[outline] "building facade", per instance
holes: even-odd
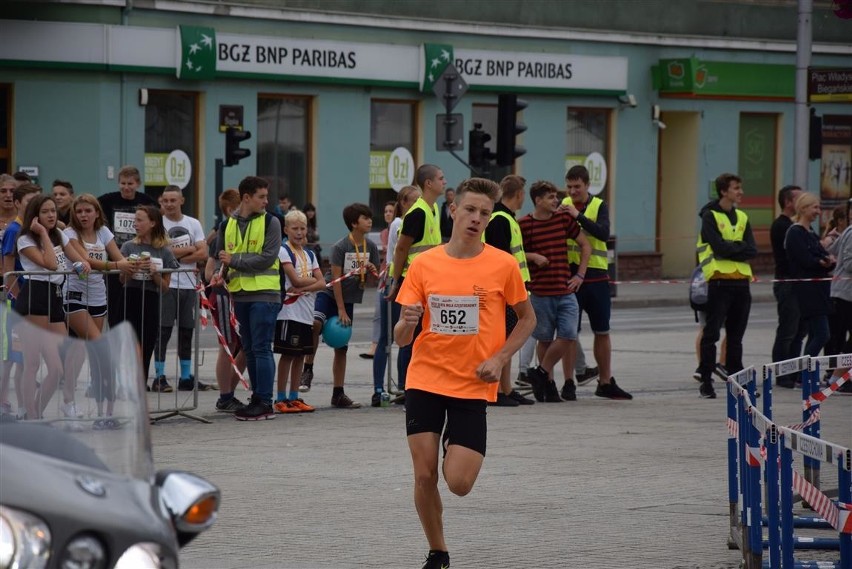
[[[188,211],[210,228],[216,212],[216,160],[225,157],[225,129],[230,126],[252,133],[242,144],[252,155],[223,170],[223,188],[233,187],[247,174],[268,177],[274,197],[286,194],[296,206],[316,204],[321,240],[329,243],[346,234],[341,208],[357,200],[373,207],[375,229],[383,228],[382,207],[424,162],[442,166],[451,187],[471,174],[466,166],[469,131],[477,124],[491,136],[490,149],[495,151],[498,94],[517,93],[527,102],[521,118],[528,130],[518,138],[527,151],[508,171],[561,184],[568,166],[583,162],[591,169],[593,190],[610,202],[621,278],[684,276],[693,268],[699,209],[712,195],[711,181],[721,172],[734,171],[744,177],[746,204],[762,251],[769,251],[768,228],[777,211],[776,190],[792,180],[797,3],[786,0],[735,3],[724,0],[515,2],[253,1],[74,0],[63,2],[6,2],[0,5],[0,171],[29,170],[45,186],[56,178],[71,180],[77,192],[103,193],[117,189],[117,169],[128,163],[142,170],[145,191],[156,196],[167,183],[183,187]],[[812,101],[824,135],[810,167],[809,190],[821,193],[827,207],[849,199],[852,155],[852,105],[842,96],[827,95]],[[814,7],[812,65],[835,72],[825,84],[852,83],[850,68],[852,24],[833,15],[830,2],[817,2]],[[452,109],[457,119],[449,136],[444,123],[446,75],[454,67],[466,86]],[[457,157],[444,149],[444,139],[454,140]]]

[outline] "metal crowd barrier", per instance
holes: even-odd
[[[837,356],[797,358],[762,366],[763,412],[754,405],[758,372],[752,366],[728,377],[727,397],[728,453],[728,484],[730,511],[730,529],[729,546],[743,551],[743,567],[749,569],[852,568],[852,450],[820,439],[820,403],[842,383],[849,380],[849,372],[827,389],[819,390],[819,372],[852,366],[852,353]],[[774,378],[789,373],[802,373],[803,423],[791,426],[779,426],[772,419],[772,386]],[[819,490],[819,475],[823,462],[836,468],[838,481],[838,500],[833,500]],[[839,561],[805,561],[794,558],[795,549],[817,549],[840,550]],[[802,536],[794,534],[794,528],[836,529],[838,538]],[[794,490],[802,497],[803,504],[814,509],[820,516],[793,516]],[[801,455],[804,463],[803,476],[794,467],[794,455]],[[764,549],[769,555],[764,560]],[[766,516],[761,515],[765,506]]]
[[[200,313],[197,292],[194,293],[194,303],[192,363],[194,381],[191,391],[181,391],[178,387],[180,372],[178,357],[174,357],[173,392],[169,393],[152,390],[148,397],[148,407],[152,423],[178,415],[206,423],[212,422],[191,412],[198,408],[198,389],[200,354]],[[74,390],[74,400],[78,402],[84,400],[88,402],[83,406],[83,417],[91,417],[95,411],[91,402],[94,383],[91,364],[85,356],[82,362],[77,362],[81,369],[72,377],[66,376],[64,368],[72,364],[66,357],[63,363],[62,383],[71,382],[77,386]],[[13,290],[18,298],[26,285],[33,287],[28,275],[51,276],[61,275],[66,279],[75,279],[82,278],[72,271],[38,272],[13,271],[4,274],[4,283],[14,276],[15,281],[9,292],[5,290],[7,306],[16,299],[12,297]],[[146,318],[156,318],[157,338],[153,340],[156,353],[163,314],[162,293],[157,311],[146,310],[143,294],[142,305],[138,307],[142,317],[141,328],[144,332]],[[93,271],[89,274],[99,273],[105,275],[105,284],[107,291],[107,307],[115,306],[110,295],[109,277],[119,275],[120,271]],[[184,275],[198,271],[188,269],[160,270],[164,274],[171,274],[173,279],[187,278]],[[126,316],[128,308],[136,308],[128,305],[127,288],[122,286],[121,314]],[[3,334],[5,340],[8,337],[11,351],[19,343],[14,329]],[[45,363],[42,359],[36,378],[43,378],[47,372]],[[7,355],[10,362],[17,363],[21,359],[13,351]],[[155,378],[144,378],[147,385],[156,380],[156,373],[152,364],[150,372]],[[102,328],[102,334],[109,328],[109,318],[105,313]],[[82,388],[76,383],[79,377],[87,377],[86,386]],[[70,330],[68,314],[62,313],[66,331]],[[137,336],[137,341],[142,345],[151,339]],[[175,314],[180,315],[181,306],[179,294]],[[52,317],[53,305],[48,302],[48,318]],[[172,327],[178,328],[179,320],[177,315]],[[33,301],[32,295],[28,294],[30,308]],[[166,370],[172,369],[168,358]],[[176,345],[178,333],[173,335]],[[5,350],[2,357],[8,358]],[[66,301],[63,294],[62,305]],[[63,403],[57,399],[57,405]]]

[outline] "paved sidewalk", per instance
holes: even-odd
[[[691,333],[686,343],[680,330],[614,335],[614,363],[620,383],[636,396],[630,403],[595,399],[592,386],[579,387],[579,401],[514,408],[489,408],[488,454],[475,489],[467,498],[453,497],[440,482],[445,509],[445,525],[453,568],[733,569],[739,566],[739,552],[726,549],[728,521],[724,390],[717,383],[720,399],[700,400],[691,372],[695,368]],[[218,523],[182,552],[182,567],[205,569],[257,567],[307,569],[383,567],[419,568],[427,548],[412,502],[412,474],[404,433],[404,411],[399,407],[369,408],[371,362],[356,357],[366,344],[351,347],[347,373],[347,393],[367,406],[359,410],[331,409],[330,350],[322,345],[317,358],[315,386],[304,398],[319,409],[313,414],[279,417],[262,423],[239,423],[212,410],[217,392],[201,393],[198,413],[213,421],[209,426],[186,419],[170,419],[152,427],[157,468],[188,468],[210,479],[224,491]],[[823,407],[823,437],[839,444],[852,445],[852,397],[834,396]],[[800,421],[800,392],[775,389],[776,419],[785,425]],[[765,327],[748,335],[744,360],[757,363],[769,352],[773,334]],[[201,378],[212,378],[213,357],[206,356]],[[836,476],[827,470],[823,474],[824,487],[836,487]]]

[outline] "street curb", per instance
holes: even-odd
[[[622,298],[616,297],[612,299],[612,308],[637,308],[660,307],[680,307],[689,308],[689,303],[688,299],[677,297],[659,298],[643,298],[639,297],[627,298]],[[752,303],[758,303],[775,302],[775,297],[771,294],[752,295]]]

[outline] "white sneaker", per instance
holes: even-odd
[[[67,418],[78,419],[83,417],[83,415],[77,412],[75,402],[71,402],[69,403],[63,404],[59,407],[63,415],[63,416]]]

